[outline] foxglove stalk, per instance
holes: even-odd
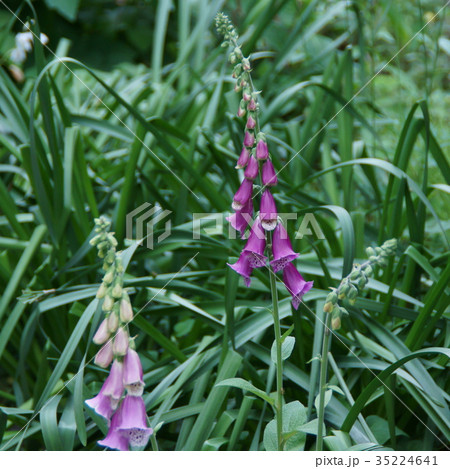
[[[284,269],[286,265],[299,256],[299,254],[293,251],[291,243],[288,236],[287,232],[282,223],[278,223],[278,224],[274,231],[272,239],[272,250],[273,258],[270,263],[274,271],[277,272]]]
[[[133,349],[129,348],[124,358],[124,364],[123,383],[129,395],[141,396],[143,392],[144,388],[143,373],[142,366],[138,353]]]
[[[119,424],[116,431],[128,440],[130,446],[138,448],[145,447],[153,431],[152,429],[147,426],[147,418],[145,406],[142,397],[137,396],[127,395],[124,399],[119,410],[120,416]]]
[[[247,167],[244,173],[245,178],[254,181],[257,177],[259,172],[259,168],[258,163],[254,157],[252,155],[249,162]]]
[[[242,209],[247,203],[251,197],[253,188],[253,181],[246,179],[244,179],[241,184],[238,190],[235,194],[233,198],[232,208],[237,211]]]
[[[267,159],[264,163],[262,169],[262,182],[263,186],[275,186],[279,183],[278,182],[277,176],[273,165],[270,159]]]
[[[250,198],[245,205],[240,211],[237,211],[228,217],[226,219],[236,231],[240,232],[242,238],[244,238],[246,229],[252,219],[253,211],[253,202],[251,198]]]
[[[241,151],[240,156],[237,162],[236,169],[242,169],[246,167],[249,161],[250,157],[250,153],[248,149],[244,146]]]
[[[286,287],[289,292],[292,296],[292,304],[294,309],[298,309],[300,303],[304,294],[308,292],[313,286],[313,281],[306,282],[298,271],[292,263],[286,265],[283,271],[283,280]]]
[[[269,190],[265,190],[262,195],[261,199],[260,212],[259,216],[262,226],[265,230],[270,231],[274,230],[277,225],[278,214],[274,199],[270,191]]]

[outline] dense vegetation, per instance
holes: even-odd
[[[269,402],[250,389],[215,385],[228,378],[242,378],[269,396],[277,388],[271,349],[274,340],[269,275],[256,270],[249,289],[226,264],[236,261],[244,242],[230,235],[226,218],[240,178],[234,167],[241,150],[245,120],[236,116],[239,103],[225,50],[214,28],[214,16],[223,9],[235,23],[245,55],[250,55],[255,88],[262,91],[260,120],[278,176],[279,186],[274,194],[279,212],[299,215],[286,225],[293,239],[306,214],[313,214],[321,230],[292,240],[294,249],[301,254],[296,264],[306,279],[315,281],[296,312],[281,280],[277,284],[282,332],[296,340],[290,357],[284,362],[284,402],[298,402],[292,449],[314,450],[316,442],[320,360],[325,323],[324,303],[329,291],[366,258],[365,249],[396,237],[399,245],[384,267],[378,268],[355,302],[344,302],[348,313],[331,338],[325,413],[325,449],[445,450],[450,438],[450,420],[448,388],[450,268],[448,245],[450,176],[445,118],[448,105],[448,25],[440,1],[390,2],[295,0],[68,1],[9,2],[18,19],[0,2],[0,417],[0,449],[96,450],[108,427],[83,401],[97,393],[107,374],[92,361],[98,347],[91,342],[102,316],[101,301],[95,298],[103,273],[103,262],[89,243],[94,234],[94,219],[103,215],[110,221],[126,270],[123,281],[133,304],[135,319],[129,327],[144,367],[144,399],[151,426],[156,429],[150,448],[165,450],[257,450],[272,447],[263,431],[274,416]],[[126,237],[126,215],[146,202],[170,211],[171,235],[149,249]],[[10,62],[14,39],[27,20],[36,35],[42,30],[49,38],[48,49],[37,41],[23,65]],[[192,219],[198,213],[213,214],[198,237]],[[156,237],[164,233],[166,218],[157,224]]]

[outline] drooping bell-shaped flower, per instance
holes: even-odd
[[[286,287],[289,292],[292,296],[292,304],[295,309],[297,309],[302,299],[303,295],[311,289],[313,285],[313,281],[306,282],[298,271],[292,263],[288,263],[285,267],[283,271],[283,280]]]
[[[114,360],[108,377],[105,381],[99,393],[94,398],[86,400],[85,403],[94,410],[98,414],[109,420],[113,412],[117,409],[118,403],[124,391],[123,374],[123,364],[117,360]]]
[[[129,340],[128,335],[128,334],[124,329],[123,327],[119,327],[119,328],[114,338],[113,347],[113,349],[114,355],[119,356],[123,356],[127,353]]]
[[[123,384],[127,390],[128,394],[135,396],[141,396],[143,392],[144,388],[143,373],[142,365],[138,353],[133,349],[129,347],[127,353],[124,358],[124,363]]]
[[[107,435],[103,440],[98,441],[99,445],[112,449],[116,449],[122,451],[129,451],[128,438],[119,432],[118,428],[121,415],[118,410],[113,416],[111,422]]]
[[[265,266],[267,257],[264,254],[266,243],[266,238],[265,233],[262,227],[259,219],[256,219],[251,229],[250,235],[248,240],[243,250],[243,254],[247,254],[247,259],[249,264],[252,269],[260,267]]]
[[[267,159],[263,165],[262,168],[262,184],[265,186],[273,186],[277,185],[278,181],[276,173],[273,165],[270,159]]]
[[[254,156],[252,155],[249,162],[247,167],[244,173],[244,177],[247,179],[252,180],[256,179],[258,175],[259,169],[258,163]]]
[[[245,205],[240,211],[237,211],[228,217],[226,219],[236,231],[240,232],[242,238],[244,238],[245,232],[246,229],[252,219],[253,211],[253,202],[251,198],[250,198]]]
[[[264,140],[260,139],[257,144],[256,149],[256,154],[257,158],[261,160],[265,160],[267,159],[269,155],[267,143]]]
[[[142,448],[146,446],[153,430],[147,426],[147,418],[145,406],[142,397],[138,396],[127,395],[123,400],[119,411],[120,413],[120,420],[119,425],[117,428],[119,433],[128,440],[131,447]]]
[[[262,226],[265,230],[270,231],[274,230],[277,225],[277,219],[278,215],[277,210],[273,196],[269,190],[265,190],[262,195],[261,199],[260,212],[259,216]]]
[[[272,249],[273,259],[270,263],[274,271],[277,272],[284,269],[286,265],[299,256],[299,254],[293,251],[291,243],[288,236],[287,232],[282,223],[278,223],[274,231],[272,239]]]
[[[96,354],[94,362],[99,366],[103,368],[107,368],[109,366],[113,359],[113,349],[112,340],[108,340]]]
[[[253,188],[253,182],[248,179],[244,179],[241,184],[239,188],[233,197],[232,208],[237,211],[242,209],[246,204],[251,197]]]
[[[249,288],[251,281],[250,277],[253,270],[250,264],[247,253],[242,252],[237,262],[233,264],[226,264],[230,267],[243,277],[245,285]]]
[[[242,169],[246,167],[249,161],[250,157],[250,153],[248,149],[244,146],[241,151],[240,156],[237,162],[236,169]]]
[[[252,147],[254,145],[255,139],[255,138],[252,132],[245,131],[244,142],[244,146],[248,147]]]
[[[100,345],[104,343],[109,339],[110,335],[107,325],[107,321],[105,318],[101,323],[95,334],[93,338],[93,342],[98,345]]]

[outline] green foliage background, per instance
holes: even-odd
[[[443,5],[440,1],[391,2],[262,0],[258,1],[185,0],[56,2],[49,0],[32,2],[40,29],[50,37],[49,47],[62,61],[38,44],[25,64],[23,83],[17,83],[9,70],[9,52],[22,25],[1,5],[0,138],[0,449],[95,450],[106,426],[82,401],[99,390],[106,374],[90,362],[97,349],[90,341],[102,314],[95,296],[102,267],[89,243],[95,216],[108,215],[128,264],[126,280],[137,317],[132,327],[144,365],[147,409],[152,425],[164,422],[156,436],[160,450],[263,450],[263,430],[273,416],[269,406],[246,391],[214,385],[227,378],[244,378],[269,394],[274,388],[274,367],[269,356],[273,338],[268,275],[259,271],[248,290],[225,265],[239,254],[243,242],[228,238],[227,230],[193,239],[192,213],[214,213],[223,220],[239,182],[234,166],[241,146],[243,122],[235,116],[238,103],[225,53],[211,25],[218,10],[228,13],[239,30],[245,53],[251,54],[255,84],[261,91],[262,121],[277,170],[299,153],[280,174],[281,183],[275,197],[280,212],[314,213],[324,233],[324,241],[308,235],[293,245],[302,254],[296,266],[315,284],[297,313],[291,310],[289,295],[279,281],[280,308],[283,332],[292,326],[296,343],[285,369],[285,402],[301,401],[308,422],[315,418],[314,400],[317,394],[318,359],[323,329],[323,303],[327,293],[364,255],[364,247],[395,237],[401,242],[397,257],[370,284],[366,295],[358,299],[332,342],[331,398],[326,408],[327,449],[445,449],[450,436],[450,414],[448,409],[449,283],[448,219],[450,173],[447,134],[449,29],[444,10],[396,55]],[[172,211],[172,235],[150,251],[125,239],[125,215],[146,201]],[[29,3],[7,2],[23,22],[35,17]],[[314,438],[308,430],[299,447],[313,450]],[[383,380],[397,397],[374,376],[383,370]],[[293,235],[301,219],[287,226]]]

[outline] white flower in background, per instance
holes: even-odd
[[[10,58],[12,62],[18,64],[22,64],[26,60],[27,54],[32,51],[34,38],[32,32],[28,31],[19,33],[15,37],[15,47],[10,54]],[[40,40],[43,45],[45,45],[50,41],[47,35],[41,32],[40,36]]]

